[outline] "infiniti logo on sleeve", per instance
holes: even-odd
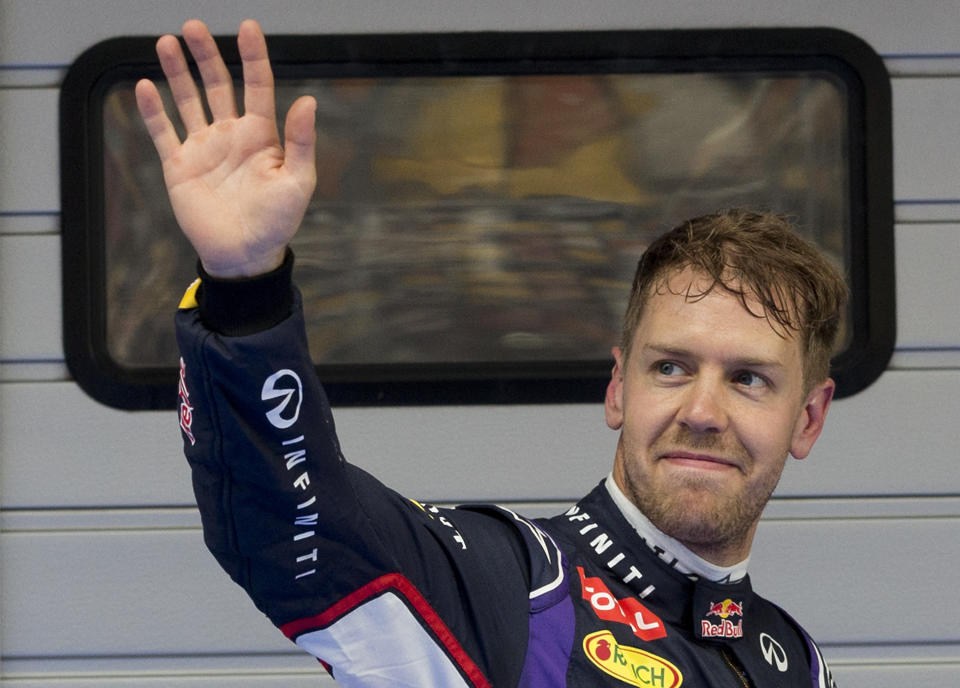
[[[262,388],[261,399],[267,401],[280,398],[282,400],[272,409],[265,414],[270,424],[279,429],[286,429],[293,425],[298,420],[302,398],[302,384],[300,378],[293,370],[283,369],[273,374],[266,379]]]

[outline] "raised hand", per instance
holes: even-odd
[[[285,248],[298,229],[316,182],[314,121],[317,101],[304,95],[290,107],[285,124],[285,141],[281,147],[276,120],[273,77],[262,30],[254,20],[242,22],[237,39],[243,66],[244,114],[238,117],[232,80],[208,28],[199,20],[190,20],[183,25],[182,34],[199,68],[213,122],[207,120],[200,94],[178,40],[170,34],[158,39],[156,50],[187,135],[182,142],[164,108],[159,92],[151,81],[143,79],[136,86],[137,105],[161,159],[165,181],[177,221],[197,252],[207,272],[218,277],[253,276],[280,266]]]

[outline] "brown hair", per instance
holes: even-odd
[[[718,286],[739,297],[746,310],[757,317],[765,317],[780,336],[797,336],[801,344],[805,393],[829,376],[829,366],[841,322],[848,289],[843,277],[813,243],[798,236],[789,221],[783,216],[772,213],[733,209],[691,219],[661,236],[650,245],[639,261],[624,321],[621,342],[624,358],[628,355],[634,333],[640,321],[649,297],[667,287],[670,276],[690,267],[713,282],[701,292],[691,292],[689,286],[684,293],[688,299],[701,299]],[[756,299],[763,309],[758,313],[751,309],[748,299]]]

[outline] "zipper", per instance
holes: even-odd
[[[751,684],[745,672],[740,667],[733,657],[731,657],[726,648],[721,648],[719,651],[724,660],[738,679],[742,688],[751,688]]]

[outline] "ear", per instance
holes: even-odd
[[[799,460],[807,457],[823,428],[825,420],[835,389],[835,382],[829,378],[811,390],[807,397],[803,408],[798,418],[792,435],[790,453]]]
[[[615,361],[611,374],[611,379],[607,387],[605,401],[605,415],[607,426],[614,430],[620,429],[623,424],[623,383],[624,361],[620,347],[613,347],[612,351]]]

